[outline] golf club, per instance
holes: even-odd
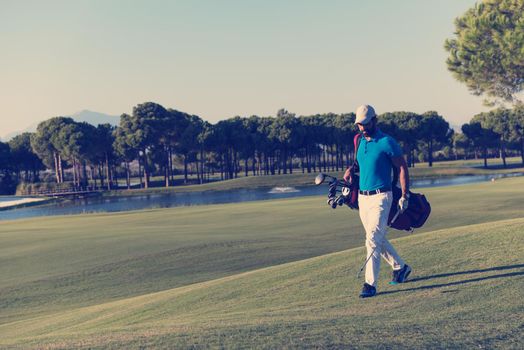
[[[332,176],[322,173],[321,173],[316,176],[315,181],[315,185],[320,185],[329,179],[329,186],[327,203],[332,209],[336,209],[338,206],[342,206],[345,204],[352,209],[355,209],[350,200],[351,196],[351,192],[350,185],[345,181],[339,180]]]
[[[367,258],[364,263],[361,267],[357,274],[357,279],[359,278],[361,273],[367,264],[369,260],[374,253],[376,249],[376,247],[374,247],[371,253]],[[391,227],[391,226],[400,214],[400,210],[397,211],[397,212],[391,221],[391,223],[387,226]]]

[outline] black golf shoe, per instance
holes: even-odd
[[[360,298],[365,298],[372,297],[376,295],[376,288],[366,283],[364,283],[363,288],[360,294]]]
[[[404,267],[399,270],[393,271],[393,275],[392,280],[389,284],[395,284],[402,283],[406,282],[408,277],[412,270],[410,266],[406,264],[405,263]]]

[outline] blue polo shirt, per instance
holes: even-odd
[[[402,155],[401,149],[398,143],[390,136],[382,132],[378,129],[375,135],[368,141],[362,136],[358,147],[357,158],[360,170],[360,177],[359,186],[362,191],[370,191],[382,188],[391,188],[392,176],[392,169],[393,165],[391,159],[393,157],[397,157]]]

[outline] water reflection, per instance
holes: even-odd
[[[285,193],[289,193],[300,192],[300,190],[294,187],[274,187],[268,192],[272,194]]]
[[[247,189],[213,192],[200,192],[165,194],[154,194],[124,197],[104,197],[98,196],[59,201],[45,205],[0,211],[0,220],[8,220],[33,217],[56,215],[64,215],[103,212],[113,212],[157,208],[166,208],[170,207],[229,203],[306,196],[327,195],[327,186],[286,187]],[[505,177],[523,176],[522,172],[515,174],[480,175],[472,176],[461,176],[455,177],[412,181],[411,187],[415,192],[418,188],[448,186],[487,181]],[[14,197],[9,197],[11,201]]]

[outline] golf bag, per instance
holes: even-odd
[[[354,160],[353,164],[350,169],[350,183],[349,187],[350,189],[349,202],[348,206],[352,209],[359,209],[358,205],[359,185],[359,176],[357,175],[359,172],[359,166],[356,158],[358,147],[360,143],[362,135],[358,132],[354,137],[353,144],[354,142]]]
[[[390,210],[388,221],[388,225],[393,228],[400,230],[412,231],[416,228],[422,227],[428,218],[431,212],[431,207],[424,194],[410,192],[409,204],[407,209],[402,213],[398,214],[395,220],[392,222],[396,215],[398,210],[398,206],[397,204],[402,195],[401,189],[395,185],[393,187],[393,203]]]

